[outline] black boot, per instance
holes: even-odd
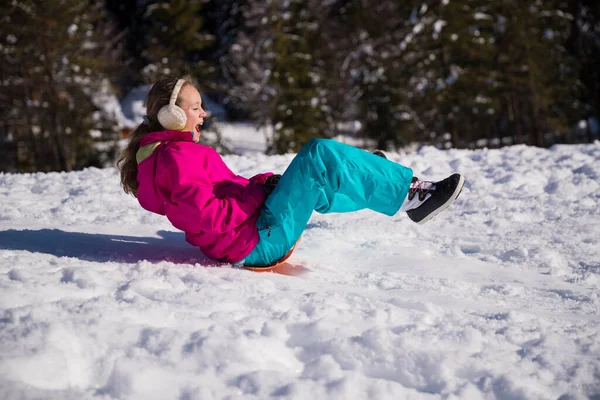
[[[449,207],[456,199],[462,191],[464,184],[464,178],[459,174],[454,174],[443,180],[438,182],[430,182],[414,180],[410,188],[407,201],[410,201],[414,203],[407,212],[408,216],[416,223],[423,224],[431,219],[439,213]]]
[[[373,151],[373,154],[383,158],[388,159],[388,158],[385,152],[382,150],[381,150],[378,149]]]

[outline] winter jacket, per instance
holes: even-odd
[[[141,147],[138,153],[138,178],[139,186],[137,197],[140,205],[147,210],[167,217],[174,227],[185,232],[187,242],[198,247],[207,256],[222,262],[237,262],[252,252],[259,239],[256,224],[266,194],[261,186],[272,173],[260,174],[249,179],[236,175],[229,169],[215,150],[209,147],[193,142],[191,132],[173,131],[168,130],[148,134],[141,140]]]

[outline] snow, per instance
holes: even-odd
[[[248,154],[253,154],[259,158],[259,155],[253,153],[259,153],[264,154],[267,147],[267,139],[272,137],[273,133],[273,129],[269,126],[263,127],[259,127],[252,123],[237,123],[223,122],[216,124],[216,127],[221,134],[223,139],[227,142],[230,148],[237,154],[243,155]]]
[[[403,215],[388,217],[367,211],[349,214],[314,215],[292,260],[297,266],[285,274],[256,273],[213,263],[188,244],[165,218],[146,212],[121,191],[116,169],[88,169],[72,173],[0,174],[0,398],[7,399],[387,399],[580,399],[600,396],[599,284],[600,280],[600,142],[586,145],[556,146],[548,149],[520,146],[491,150],[439,150],[427,146],[414,153],[392,153],[389,157],[414,169],[421,178],[438,179],[455,170],[464,172],[468,181],[457,203],[423,227],[415,224]],[[283,171],[294,155],[268,156],[253,152],[224,158],[232,169],[246,177],[265,170]]]
[[[479,12],[475,12],[473,16],[475,20],[493,20],[493,18],[491,15]]]
[[[104,115],[115,121],[117,128],[130,127],[134,127],[141,121],[145,111],[140,116],[132,114],[132,104],[138,107],[143,107],[144,99],[135,102],[129,97],[127,102],[122,105],[111,88],[111,83],[107,80],[103,80],[97,92],[94,93],[92,97],[94,103],[101,111]],[[131,92],[135,93],[139,91],[139,88]],[[127,108],[123,107],[125,104]]]
[[[129,91],[126,95],[120,102],[120,106],[124,117],[131,121],[131,125],[136,125],[142,122],[143,118],[146,114],[146,110],[145,103],[147,95],[152,85],[144,85],[142,86],[136,87]]]
[[[433,25],[434,29],[434,33],[433,37],[437,39],[442,30],[447,24],[447,22],[443,20],[437,20]]]

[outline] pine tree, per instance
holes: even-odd
[[[567,42],[567,48],[570,54],[578,60],[581,66],[579,76],[583,86],[583,92],[580,100],[574,102],[575,108],[583,114],[583,118],[588,119],[595,118],[596,121],[600,121],[600,3],[594,0],[576,0],[570,2],[566,11],[573,16],[571,34]],[[591,142],[598,137],[599,133],[594,131],[588,122],[586,122],[583,137],[577,139]]]
[[[413,140],[420,124],[413,119],[414,115],[410,106],[409,92],[405,90],[411,77],[406,71],[402,62],[403,48],[403,40],[410,31],[406,21],[410,14],[410,10],[405,3],[393,1],[381,1],[374,5],[359,1],[346,1],[340,9],[339,17],[348,30],[344,59],[341,69],[342,76],[346,79],[347,90],[354,95],[357,107],[355,117],[362,123],[361,134],[375,140],[379,148],[405,144]]]
[[[206,28],[215,38],[211,46],[205,49],[205,53],[212,65],[216,67],[216,71],[211,87],[212,93],[212,97],[223,104],[227,107],[227,115],[230,120],[247,120],[249,117],[247,110],[240,109],[230,102],[227,93],[229,89],[229,83],[233,82],[230,75],[229,60],[228,56],[232,47],[236,42],[245,22],[243,10],[247,0],[210,0],[203,5],[206,17]]]
[[[75,0],[59,0],[41,3],[33,0],[25,0],[17,2],[1,2],[0,13],[3,22],[0,27],[0,78],[1,85],[0,108],[4,117],[0,122],[0,134],[8,151],[2,158],[2,169],[22,172],[29,171],[68,171],[92,165],[100,165],[91,130],[98,128],[98,109],[92,101],[93,96],[108,75],[111,66],[109,62],[118,46],[110,40],[110,26],[106,21],[100,5],[91,5]]]
[[[473,0],[468,2],[451,2],[443,1],[430,7],[421,7],[416,15],[416,24],[413,30],[414,36],[409,44],[410,52],[418,55],[415,76],[420,77],[415,82],[418,86],[414,88],[418,105],[415,106],[422,116],[422,121],[428,128],[426,132],[428,139],[442,147],[465,147],[479,139],[485,138],[490,139],[492,121],[497,112],[499,104],[494,82],[496,73],[493,67],[494,17],[488,13],[489,0]]]
[[[556,140],[549,137],[561,132],[567,132],[573,122],[571,115],[573,104],[581,88],[577,79],[578,69],[575,59],[568,54],[564,45],[569,35],[571,17],[560,10],[565,2],[532,0],[525,2],[514,2],[506,0],[494,3],[494,10],[500,17],[497,32],[497,51],[496,68],[499,72],[499,90],[503,93],[505,110],[509,125],[514,131],[514,143],[524,143],[540,146],[551,144]]]
[[[207,21],[206,19],[207,29],[215,36],[211,51],[215,65],[222,59],[221,58],[226,56],[232,46],[235,42],[244,23],[244,19],[243,10],[248,0],[209,0],[203,7],[206,11]]]
[[[165,1],[153,1],[143,9],[143,22],[146,33],[146,44],[142,54],[147,63],[142,70],[143,76],[147,82],[153,82],[165,75],[183,76],[188,75],[199,79],[201,83],[208,85],[215,72],[214,65],[200,57],[200,52],[213,42],[214,36],[205,31],[202,13],[202,2],[198,0],[169,0]]]
[[[149,63],[142,55],[146,48],[147,29],[144,23],[145,2],[135,1],[111,0],[104,0],[105,7],[108,13],[113,16],[118,29],[117,35],[121,40],[123,47],[119,60],[119,69],[116,81],[121,94],[129,92],[131,89],[141,85],[146,82],[140,71]]]
[[[302,90],[322,105],[319,111],[328,135],[335,131],[340,122],[360,121],[362,135],[375,139],[378,146],[396,146],[419,140],[443,147],[499,146],[512,143],[526,143],[542,146],[569,139],[565,135],[580,118],[590,114],[592,100],[598,91],[594,83],[596,60],[588,56],[586,63],[588,74],[582,79],[580,62],[573,56],[576,46],[571,44],[569,53],[566,46],[567,40],[585,40],[586,50],[577,54],[595,54],[597,23],[588,0],[578,0],[579,20],[586,33],[577,39],[571,34],[574,21],[573,3],[565,0],[470,0],[466,1],[438,0],[379,1],[375,3],[359,0],[306,1],[302,6],[316,28],[313,34],[297,28],[303,24],[301,14],[290,17],[297,1],[262,2],[249,0],[244,20],[245,26],[226,59],[235,97],[252,106],[253,116],[264,122],[277,121],[277,137],[289,142],[291,137],[281,133],[287,120],[277,113],[278,109],[311,118],[313,114],[295,109],[302,101],[282,95],[292,93],[290,83],[300,69],[314,77],[314,86],[304,85]],[[290,56],[306,37],[310,45],[305,52],[310,63],[289,62]],[[583,80],[596,89],[584,91]]]
[[[319,89],[323,74],[322,66],[315,54],[313,46],[319,41],[319,28],[312,3],[299,0],[279,0],[268,3],[260,2],[248,2],[245,14],[245,29],[240,34],[236,43],[232,46],[226,62],[230,71],[232,84],[231,95],[238,104],[247,105],[253,117],[263,124],[272,124],[275,132],[269,144],[269,152],[279,153],[299,150],[310,138],[326,136],[328,124],[326,97]]]
[[[413,33],[404,58],[416,86],[412,87],[417,112],[426,128],[425,133],[436,142],[441,142],[449,136],[454,147],[475,146],[480,142],[486,145],[501,145],[508,135],[511,143],[548,144],[546,137],[554,132],[567,131],[574,118],[573,108],[580,86],[577,81],[577,64],[564,50],[564,43],[569,31],[568,26],[569,16],[561,12],[564,2],[531,0],[520,2],[509,0],[490,1],[484,0],[472,0],[468,2],[430,2],[429,7],[422,6],[415,9]]]

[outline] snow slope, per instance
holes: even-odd
[[[293,276],[245,271],[227,266],[217,267],[184,242],[184,237],[162,217],[147,213],[121,191],[116,169],[91,169],[70,173],[0,175],[0,399],[458,399],[600,399],[599,281],[600,277],[600,142],[589,145],[558,146],[548,149],[518,146],[494,150],[438,150],[426,147],[414,154],[391,154],[392,159],[413,168],[417,176],[438,179],[455,170],[467,175],[466,187],[455,205],[426,225],[418,226],[403,215],[388,217],[368,211],[339,215],[314,215],[292,260],[302,266],[292,269]],[[266,170],[283,171],[293,156],[248,155],[225,157],[232,170],[247,176]]]

